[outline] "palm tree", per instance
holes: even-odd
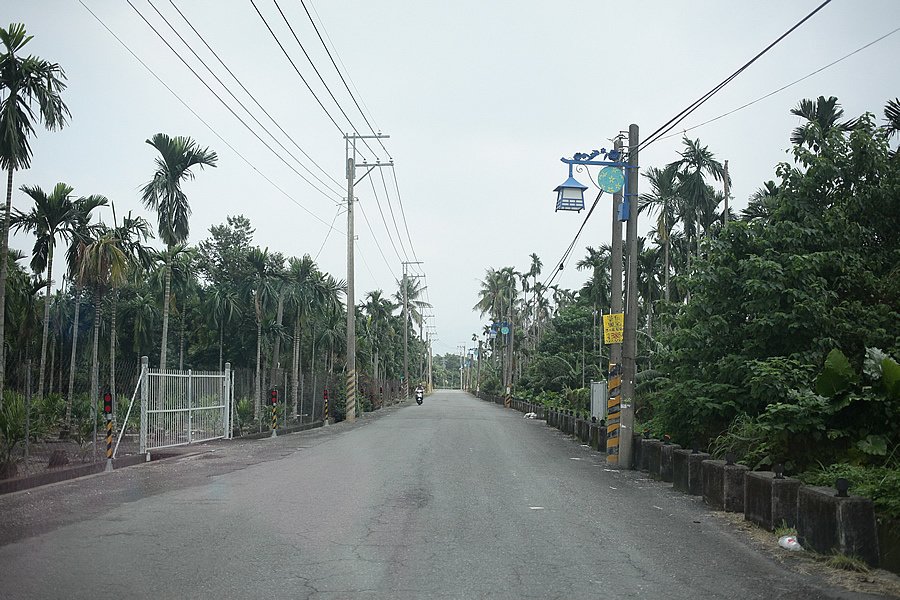
[[[130,211],[120,225],[115,224],[115,209],[113,205],[114,227],[112,232],[119,241],[121,248],[128,258],[128,264],[133,269],[138,266],[142,272],[150,267],[152,259],[151,250],[145,244],[152,236],[149,222],[139,216],[133,218]],[[113,419],[116,420],[116,359],[118,291],[117,286],[113,286],[109,297],[110,305],[110,343],[109,347],[110,357],[110,392],[113,399]]]
[[[672,167],[661,169],[650,167],[645,175],[650,182],[652,193],[640,195],[639,212],[649,211],[658,215],[656,230],[657,239],[662,242],[664,254],[664,285],[666,302],[670,300],[670,287],[669,283],[670,271],[670,240],[673,229],[676,223],[676,207],[680,203],[677,194],[677,169]]]
[[[256,246],[248,252],[247,259],[252,271],[252,276],[245,284],[245,291],[252,300],[256,317],[257,333],[256,368],[255,385],[254,416],[258,419],[262,393],[261,384],[262,328],[265,308],[274,295],[273,278],[282,267],[274,264],[267,248],[262,250]]]
[[[74,202],[76,216],[72,231],[72,238],[66,253],[68,279],[75,282],[75,306],[73,324],[72,343],[70,357],[68,388],[66,407],[65,430],[66,434],[71,431],[71,415],[74,396],[75,371],[78,342],[79,322],[81,309],[82,291],[83,287],[79,273],[81,269],[81,248],[94,237],[96,227],[90,224],[92,210],[109,203],[105,197],[98,195],[94,195],[86,197],[81,197]]]
[[[43,398],[46,370],[47,347],[49,328],[53,260],[57,237],[69,240],[72,226],[76,223],[76,211],[70,196],[74,188],[64,183],[58,183],[49,195],[39,187],[22,186],[20,189],[34,201],[34,205],[28,213],[17,211],[13,214],[10,221],[13,229],[36,233],[36,239],[32,255],[31,266],[36,273],[46,272],[46,287],[44,301],[43,325],[37,397]]]
[[[80,283],[91,287],[94,295],[94,333],[92,353],[91,384],[91,396],[92,416],[96,414],[96,403],[99,396],[99,359],[98,354],[102,301],[103,295],[107,289],[126,283],[129,266],[129,259],[122,247],[122,241],[117,236],[115,230],[103,227],[97,230],[98,236],[94,239],[87,242],[82,241],[79,248],[80,268],[78,275]],[[93,443],[96,444],[96,418],[94,418],[94,430]]]
[[[419,327],[421,337],[424,324],[424,310],[432,308],[431,304],[419,298],[426,289],[418,278],[405,277],[406,296],[407,304],[410,320]],[[397,282],[399,289],[393,296],[398,306],[403,307],[403,279]]]
[[[685,236],[689,244],[693,242],[698,257],[700,252],[700,228],[719,203],[719,199],[707,183],[706,176],[712,176],[715,181],[724,180],[725,174],[724,166],[714,156],[707,146],[703,146],[699,140],[690,140],[684,136],[683,141],[685,148],[680,154],[681,159],[669,164],[666,168],[676,170],[677,183],[675,190],[678,201],[675,207],[678,218],[682,223]],[[690,253],[687,258],[690,271]]]
[[[587,253],[585,257],[577,262],[575,267],[579,270],[591,269],[591,277],[582,288],[580,294],[592,304],[595,308],[609,306],[611,299],[611,263],[612,255],[610,246],[605,244],[598,250],[590,246],[586,247]]]
[[[207,299],[206,312],[210,319],[210,325],[219,331],[219,372],[223,371],[224,367],[223,361],[224,333],[226,326],[242,313],[237,292],[232,288],[221,285],[215,287]]]
[[[161,239],[170,251],[175,247],[186,242],[188,238],[190,209],[187,196],[182,189],[182,182],[195,178],[191,168],[197,165],[201,170],[204,166],[216,167],[217,155],[207,148],[200,148],[192,138],[179,136],[174,138],[159,132],[146,142],[157,150],[160,155],[156,159],[156,170],[152,178],[142,189],[142,201],[147,208],[156,211],[158,216],[158,232]],[[160,369],[166,369],[171,289],[171,272],[167,265],[165,276],[165,284],[161,349],[160,354]]]
[[[370,339],[372,343],[373,379],[377,387],[379,379],[379,353],[381,345],[385,343],[390,333],[392,313],[401,305],[393,303],[388,299],[384,298],[382,290],[376,290],[369,293],[364,304],[363,309],[367,316],[366,321],[366,327],[370,334]]]
[[[325,301],[326,291],[323,279],[314,260],[307,254],[300,259],[293,257],[289,259],[288,270],[286,277],[287,288],[284,299],[290,312],[293,313],[294,322],[292,340],[292,401],[294,412],[294,417],[302,416],[302,369],[300,348],[301,344],[303,326],[311,312],[318,310],[322,307]]]
[[[770,180],[752,194],[749,199],[748,205],[742,212],[741,219],[745,221],[765,220],[772,216],[771,199],[775,197],[779,192],[779,186]]]
[[[798,146],[807,145],[817,153],[821,144],[834,132],[845,132],[852,131],[858,123],[858,119],[851,119],[844,121],[838,121],[844,116],[844,111],[840,106],[836,97],[832,96],[827,99],[823,96],[819,96],[815,101],[808,99],[801,100],[798,105],[789,112],[794,115],[806,120],[804,124],[795,128],[790,137],[791,142]]]
[[[24,24],[12,24],[7,28],[0,27],[0,41],[4,50],[0,56],[0,149],[0,168],[7,170],[7,193],[0,237],[0,407],[2,403],[5,376],[5,310],[6,282],[8,270],[9,231],[14,171],[30,167],[32,151],[29,142],[29,137],[34,134],[35,118],[34,105],[38,108],[37,120],[51,131],[62,128],[71,114],[60,96],[65,87],[65,73],[59,65],[31,55],[24,57],[19,55],[33,36],[27,36]]]

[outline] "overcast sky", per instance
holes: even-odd
[[[375,235],[357,210],[356,302],[373,288],[394,292],[404,259],[423,261],[439,339],[434,352],[456,351],[484,322],[472,309],[486,267],[527,269],[532,251],[543,259],[546,274],[569,244],[585,213],[555,213],[552,189],[567,177],[559,157],[610,145],[609,139],[635,122],[646,136],[741,65],[817,6],[821,0],[582,2],[557,1],[305,0],[318,17],[357,89],[373,125],[392,137],[384,143],[393,158],[413,247],[409,249],[390,171],[385,171],[391,206],[387,206],[381,177],[372,174],[394,245],[390,242],[368,179],[355,193]],[[338,183],[316,169],[258,110],[203,46],[167,0],[151,0],[204,59],[284,145],[337,191],[323,195],[304,182],[219,103],[125,1],[84,0],[85,4],[210,126],[198,119],[119,44],[77,0],[0,0],[4,22],[23,22],[34,39],[26,49],[65,68],[69,85],[64,98],[72,113],[71,124],[59,133],[37,132],[32,169],[16,173],[13,206],[26,209],[31,201],[17,190],[22,183],[51,189],[58,180],[73,185],[77,195],[102,194],[114,201],[119,216],[130,210],[157,222],[139,203],[138,189],[153,174],[155,150],[143,142],[156,132],[190,136],[219,153],[219,163],[185,186],[193,211],[190,241],[195,244],[228,215],[245,214],[256,228],[256,244],[290,255],[317,254],[321,268],[346,278],[346,214],[339,215],[329,235],[344,181],[344,131],[351,130],[310,67],[271,0],[255,0],[298,67],[339,125],[333,125],[283,54],[248,0],[175,0],[175,4],[292,139]],[[900,95],[899,32],[819,74],[735,114],[692,131],[721,161],[728,158],[737,210],[787,156],[789,131],[799,123],[788,111],[802,98],[836,95],[849,116],[872,110],[880,118],[885,101]],[[694,126],[784,86],[900,27],[900,3],[895,0],[834,0],[686,120],[681,127]],[[359,132],[368,131],[317,38],[299,0],[277,0],[305,47]],[[241,111],[160,19],[147,0],[132,0],[138,9],[285,160],[322,188]],[[609,200],[604,197],[561,278],[563,287],[578,288],[588,274],[573,269],[585,246],[610,242]],[[651,145],[640,157],[644,169],[676,160],[681,138],[675,136]],[[32,240],[20,234],[10,245],[29,252]],[[394,230],[390,209],[394,209],[404,247]]]

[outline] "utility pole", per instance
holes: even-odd
[[[392,166],[394,162],[369,164],[364,162],[361,166],[368,169],[358,180],[356,176],[356,139],[386,139],[390,136],[379,134],[369,136],[354,134],[345,134],[345,156],[347,187],[347,308],[346,331],[346,387],[345,418],[349,421],[355,420],[357,407],[356,398],[357,387],[354,275],[354,245],[355,241],[354,230],[354,185],[364,179],[375,167]]]
[[[724,195],[725,199],[724,214],[724,225],[727,226],[729,217],[728,211],[729,207],[730,181],[728,169],[728,160],[724,160]]]
[[[621,419],[622,343],[612,343],[609,348],[609,365],[607,385],[608,392],[607,445],[607,462],[612,466],[618,466],[621,437]],[[611,296],[610,315],[623,314],[623,254],[622,223],[620,217],[623,195],[620,191],[613,194],[612,220],[611,267]],[[621,136],[614,140],[614,148],[621,157],[622,145]]]
[[[463,376],[464,370],[464,362],[465,344],[461,345],[458,345],[458,349],[460,353],[459,372],[460,386],[460,390],[464,390]]]
[[[480,391],[480,384],[481,358],[481,350],[482,342],[479,338],[477,341],[477,354],[476,358],[477,362],[476,375],[475,389],[476,393]]]
[[[626,293],[626,308],[624,318],[623,344],[622,355],[623,360],[621,418],[619,448],[619,468],[630,468],[635,396],[634,387],[637,354],[636,335],[638,302],[637,283],[637,237],[639,165],[638,156],[639,130],[638,125],[632,123],[629,128],[629,146],[628,161],[629,167],[626,174],[629,211],[627,223],[627,247],[628,253]]]
[[[408,356],[408,334],[409,316],[407,283],[408,279],[407,266],[413,264],[417,265],[423,263],[420,261],[405,261],[401,263],[403,268],[402,293],[404,330],[403,328],[404,352],[404,379],[403,394],[404,400],[409,400],[409,379]],[[412,276],[416,278],[422,276]]]

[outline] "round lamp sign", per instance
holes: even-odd
[[[597,184],[604,192],[611,193],[617,193],[621,191],[624,185],[625,179],[623,172],[620,168],[607,166],[600,170],[597,176]]]

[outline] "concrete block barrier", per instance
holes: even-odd
[[[649,472],[649,446],[652,444],[660,444],[659,440],[648,438],[643,438],[641,441],[641,455],[640,470],[644,472]]]
[[[659,440],[645,440],[644,448],[644,452],[646,455],[646,463],[648,472],[651,478],[658,480],[660,479],[660,470],[661,462],[662,442]]]
[[[689,449],[679,448],[674,451],[672,465],[673,473],[672,478],[673,488],[684,493],[698,496],[703,495],[703,462],[711,458],[708,453],[695,452]]]
[[[671,483],[673,480],[673,459],[675,451],[680,449],[681,445],[664,443],[661,447],[660,460],[660,479],[664,482]]]
[[[642,457],[642,436],[638,433],[632,433],[632,464],[630,468],[633,470],[640,470]],[[605,439],[606,427],[603,427],[604,437],[604,451],[605,449]]]
[[[784,524],[789,527],[795,527],[797,522],[797,507],[798,495],[801,484],[799,480],[788,478],[776,478],[775,472],[747,472],[745,479],[744,514],[746,519],[770,531]]]
[[[857,556],[873,567],[877,567],[879,563],[879,542],[873,503],[870,499],[854,496],[838,497],[833,488],[803,486],[799,489],[797,515],[797,529],[801,545],[820,553],[827,554],[835,550],[846,555]]]
[[[745,478],[749,469],[742,465],[729,464],[721,460],[704,460],[702,464],[702,493],[705,503],[716,510],[723,510],[729,512],[744,512]]]

